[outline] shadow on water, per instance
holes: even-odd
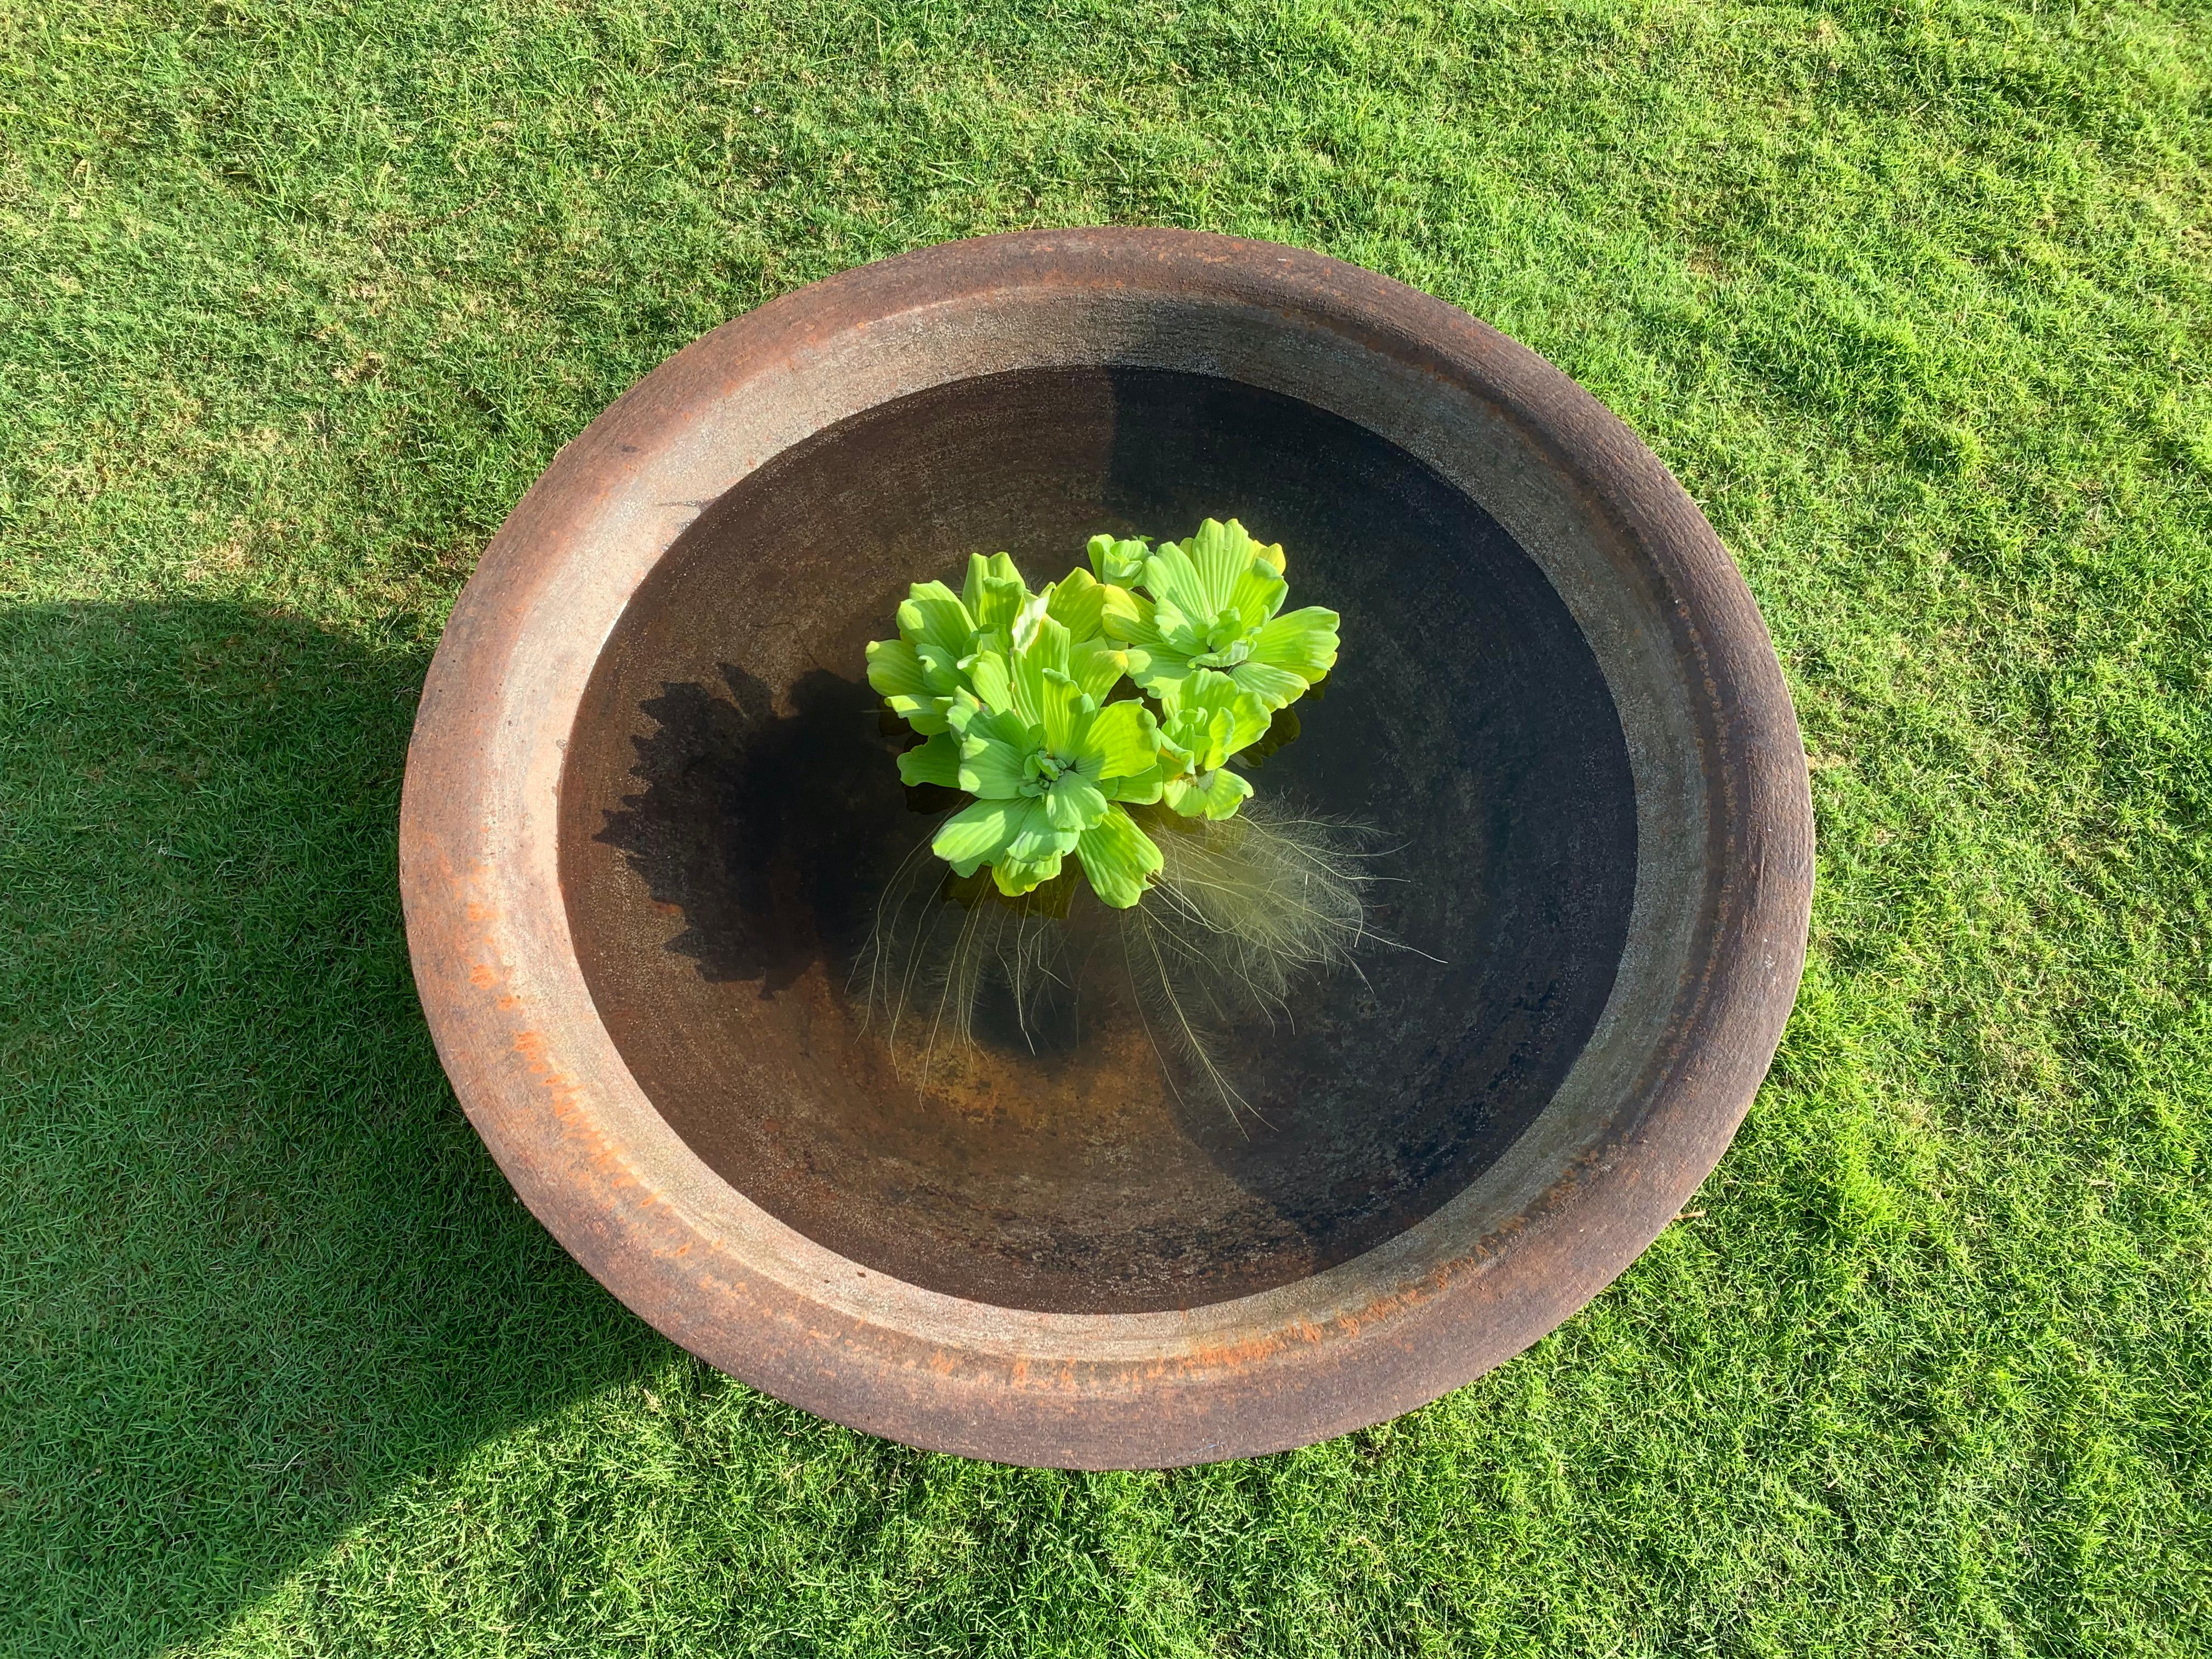
[[[758,982],[764,1000],[788,989],[811,963],[822,958],[839,981],[869,923],[877,866],[886,855],[895,862],[927,831],[927,817],[954,801],[951,791],[904,789],[892,761],[901,744],[887,735],[879,696],[865,683],[814,670],[789,687],[790,715],[777,715],[770,690],[744,668],[720,664],[726,696],[697,683],[669,684],[640,707],[653,727],[633,738],[641,791],[625,796],[594,838],[622,851],[655,903],[680,909],[684,925],[665,948],[696,961],[706,981]]]
[[[881,1043],[884,1009],[868,1009],[868,941],[888,891],[921,932],[890,931],[893,957],[921,962],[921,980],[933,986],[972,915],[965,904],[928,896],[947,872],[926,850],[934,822],[965,798],[948,789],[904,787],[894,757],[913,737],[863,681],[812,668],[796,676],[779,699],[757,675],[726,661],[715,665],[723,695],[700,680],[666,681],[627,705],[624,766],[586,836],[620,854],[641,901],[621,905],[626,948],[688,961],[697,985],[753,988],[746,1001],[790,1008],[768,1036],[727,1025],[733,1006],[657,976],[643,993],[602,980],[602,1010],[627,1029],[643,1018],[662,1036],[629,1052],[634,1070],[708,1162],[817,1239],[930,1283],[932,1263],[885,1257],[867,1238],[847,1236],[854,1196],[902,1179],[916,1133],[936,1155],[961,1146],[930,1177],[975,1179],[988,1196],[997,1173],[1025,1159],[1065,1160],[1055,1139],[1015,1133],[939,1102],[902,1115],[899,1098],[916,1098],[921,1076],[966,1070],[964,1040],[936,1035],[937,1018],[910,1019],[894,1076],[873,1075],[864,1111],[887,1111],[895,1121],[854,1138],[817,1121],[815,1138],[788,1132],[792,1103],[756,1112],[731,1109],[734,1092],[651,1069],[702,1035],[710,1067],[750,1043],[776,1043],[804,1062],[837,1046],[819,1019],[848,1026],[863,1048]],[[1024,1062],[1082,1051],[1102,1010],[1134,1034],[1135,1000],[1119,932],[1078,926],[1054,971],[1067,980],[1018,1016],[1008,986],[987,975],[973,1004],[978,1064],[1017,1088],[1058,1086]],[[961,1260],[933,1264],[943,1286],[1021,1297],[1023,1280],[988,1279],[1001,1255],[1080,1278],[1098,1249],[1087,1231],[1047,1243],[986,1201],[961,1206],[941,1244]],[[1128,1055],[1138,1076],[1085,1069],[1086,1086],[1155,1094],[1165,1065],[1187,1152],[1237,1177],[1267,1144],[1173,1052]],[[1329,1198],[1315,1198],[1295,1165],[1274,1178],[1249,1182],[1249,1207],[1237,1224],[1325,1249],[1340,1223]],[[782,1148],[803,1145],[806,1200],[764,1181]],[[1076,1193],[1054,1224],[1082,1229],[1094,1200],[1119,1213],[1127,1199]],[[1192,1249],[1221,1224],[1201,1217],[1191,1219]],[[833,1071],[809,1071],[817,1088],[848,1087]],[[909,1244],[925,1227],[910,1215],[898,1224]],[[1065,1120],[1085,1133],[1087,1111]]]
[[[412,988],[395,884],[395,820],[409,730],[428,655],[419,646],[380,649],[250,605],[206,604],[33,606],[0,612],[0,802],[10,869],[0,900],[9,946],[0,963],[0,1071],[10,1334],[0,1364],[0,1650],[151,1652],[216,1630],[409,1479],[441,1470],[482,1440],[666,1361],[672,1349],[591,1281],[519,1203],[463,1117],[441,1074]]]

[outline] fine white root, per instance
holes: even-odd
[[[1366,834],[1353,826],[1293,813],[1255,799],[1235,817],[1216,823],[1154,812],[1142,815],[1164,856],[1164,866],[1142,904],[1182,945],[1180,959],[1220,988],[1212,994],[1287,1018],[1286,994],[1296,977],[1346,965],[1368,933],[1364,888],[1373,880],[1360,848]]]
[[[1164,864],[1139,905],[1121,911],[1100,905],[1073,867],[1034,893],[1011,901],[998,894],[987,870],[963,881],[930,855],[927,836],[887,884],[854,978],[870,1024],[883,1030],[896,1062],[924,1087],[940,1043],[975,1043],[977,1009],[994,989],[1007,994],[1019,1035],[1031,1047],[1048,1017],[1067,1012],[1101,966],[1118,971],[1097,990],[1133,1006],[1177,1097],[1179,1072],[1237,1118],[1260,1117],[1217,1058],[1233,1029],[1250,1018],[1291,1023],[1291,994],[1300,981],[1356,964],[1355,952],[1379,939],[1369,930],[1364,889],[1373,881],[1370,831],[1254,799],[1230,820],[1186,819],[1157,807],[1133,811],[1162,851]]]

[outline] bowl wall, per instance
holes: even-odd
[[[1442,301],[1310,252],[1186,233],[1107,229],[1026,234],[929,249],[820,283],[713,331],[647,376],[557,457],[501,529],[455,609],[424,687],[404,795],[399,856],[411,955],[432,1031],[459,1098],[519,1193],[569,1249],[629,1306],[708,1362],[830,1418],[930,1447],[1025,1463],[1161,1467],[1293,1446],[1394,1416],[1509,1358],[1589,1299],[1657,1234],[1719,1158],[1775,1051],[1801,969],[1811,883],[1810,800],[1794,714],[1756,606],[1711,530],[1658,460],[1603,407],[1534,355]],[[878,1085],[838,996],[864,872],[902,836],[853,671],[902,582],[973,549],[1008,546],[1042,580],[1090,529],[1122,522],[1157,534],[1226,509],[1289,546],[1297,595],[1346,612],[1345,672],[1269,780],[1395,829],[1413,874],[1392,925],[1447,960],[1435,975],[1395,958],[1373,1010],[1333,994],[1297,1038],[1248,1057],[1290,1084],[1270,1142],[1147,1096],[1135,1061],[1096,1073],[1115,1086],[1032,1110],[1030,1085],[929,1115]]]

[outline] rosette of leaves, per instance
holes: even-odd
[[[949,781],[978,798],[943,823],[932,847],[963,878],[988,865],[1000,893],[1016,897],[1056,877],[1072,852],[1102,902],[1120,909],[1135,905],[1164,860],[1157,846],[1128,816],[1124,805],[1158,802],[1176,759],[1163,755],[1159,727],[1151,711],[1134,700],[1100,703],[1122,672],[1111,650],[1082,652],[1071,628],[1051,615],[1049,589],[1018,618],[1011,653],[980,653],[969,671],[971,685],[956,691],[945,713],[958,755]]]
[[[1009,556],[1003,552],[991,556],[970,555],[964,587],[958,594],[939,580],[913,584],[896,612],[898,639],[870,642],[866,648],[867,678],[891,710],[921,734],[932,736],[948,732],[947,715],[954,694],[968,686],[969,668],[977,653],[995,645],[1003,653],[1020,611],[1030,597],[1025,582]]]
[[[1163,803],[1182,816],[1218,820],[1231,817],[1254,790],[1248,779],[1226,769],[1227,759],[1256,742],[1270,728],[1271,714],[1255,696],[1238,689],[1230,678],[1209,674],[1187,688],[1163,725],[1163,749],[1178,763],[1180,770],[1164,785]]]
[[[969,556],[969,589],[982,599],[982,622],[940,581],[917,581],[915,596],[936,587],[936,592],[898,607],[899,639],[880,639],[867,648],[867,682],[916,732],[927,732],[930,741],[898,756],[898,777],[906,783],[941,783],[949,790],[965,790],[960,780],[960,736],[953,728],[953,704],[960,692],[970,692],[993,708],[1006,708],[1002,689],[1012,661],[1036,644],[1040,623],[1053,622],[1067,641],[1064,660],[1056,662],[1094,702],[1103,702],[1127,670],[1120,649],[1098,630],[1107,592],[1083,571],[1073,571],[1035,593],[1014,574],[1012,593],[998,571],[1013,571],[1013,559],[997,552],[988,561]],[[907,646],[920,665],[925,692],[894,692],[886,686],[910,686],[916,678],[899,646]],[[965,621],[969,629],[963,654],[952,658],[947,645]],[[907,640],[907,612],[911,605],[923,633],[919,645]],[[933,664],[949,664],[949,671],[936,671]]]
[[[1287,591],[1282,547],[1256,544],[1238,521],[1208,520],[1186,544],[1164,543],[1137,562],[1131,550],[1142,544],[1096,538],[1091,545],[1093,566],[1120,574],[1137,569],[1134,586],[1111,582],[1104,588],[1103,631],[1124,648],[1129,676],[1170,714],[1188,693],[1211,680],[1224,680],[1273,712],[1295,700],[1334,666],[1338,649],[1339,614],[1318,605],[1282,614]]]
[[[1126,587],[1134,586],[1142,580],[1144,562],[1152,550],[1148,538],[1118,538],[1109,535],[1098,535],[1091,538],[1085,550],[1093,572],[1099,583]]]
[[[899,757],[902,779],[910,786],[933,781],[955,787],[959,742],[951,729],[950,713],[957,694],[974,689],[975,665],[988,654],[1007,659],[1024,618],[1047,615],[1069,630],[1071,668],[1100,700],[1126,670],[1119,648],[1100,633],[1104,588],[1081,569],[1033,595],[1008,554],[971,555],[963,591],[957,594],[943,582],[915,583],[896,612],[899,638],[872,642],[866,648],[867,678],[890,709],[930,741]]]

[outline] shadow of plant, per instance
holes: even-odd
[[[680,907],[686,926],[665,948],[694,960],[708,981],[759,981],[763,999],[788,988],[818,956],[841,983],[866,935],[882,882],[926,836],[928,821],[965,799],[946,789],[902,786],[893,758],[903,738],[886,731],[879,696],[864,682],[814,670],[790,687],[791,715],[776,715],[772,690],[741,666],[720,664],[726,698],[696,683],[670,684],[641,707],[656,726],[634,739],[641,790],[623,796],[595,838],[622,851],[656,903]]]
[[[395,818],[409,728],[428,653],[414,645],[380,649],[250,605],[38,606],[0,613],[0,921],[10,943],[0,957],[0,1210],[11,1218],[0,1257],[10,1327],[0,1358],[0,1651],[75,1648],[147,1654],[210,1628],[365,1513],[398,1480],[443,1466],[488,1435],[668,1358],[670,1348],[591,1282],[518,1203],[461,1115],[440,1071],[411,985],[395,883]]]

